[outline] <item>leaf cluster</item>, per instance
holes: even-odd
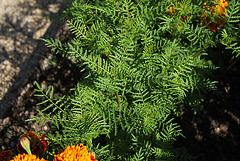
[[[206,93],[211,90],[215,90],[215,83],[209,79],[211,73],[215,68],[213,64],[203,57],[207,55],[206,49],[213,46],[218,42],[226,46],[234,52],[239,52],[238,44],[234,43],[239,37],[236,30],[237,23],[239,19],[238,2],[232,0],[229,5],[227,27],[215,34],[199,23],[197,19],[202,10],[202,2],[186,0],[179,3],[173,1],[179,14],[171,15],[166,14],[172,4],[171,1],[141,0],[107,0],[101,1],[75,0],[70,8],[65,12],[72,18],[68,20],[69,30],[76,36],[65,44],[55,39],[45,39],[46,45],[66,57],[74,58],[86,75],[76,86],[73,90],[74,94],[54,100],[51,97],[53,90],[49,89],[45,94],[39,85],[37,91],[47,99],[40,104],[51,103],[44,110],[53,109],[46,115],[39,111],[43,118],[51,120],[53,124],[53,129],[49,136],[53,144],[54,151],[59,146],[64,148],[68,144],[76,144],[80,142],[87,144],[89,148],[95,151],[97,158],[108,160],[172,160],[182,158],[191,160],[191,156],[179,156],[172,146],[177,137],[182,136],[180,127],[174,122],[173,115],[179,114],[179,104],[184,103],[190,105],[196,112]],[[181,16],[190,15],[188,22],[180,21]],[[31,120],[42,120],[38,116]]]

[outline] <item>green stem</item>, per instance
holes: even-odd
[[[117,102],[120,106],[120,101],[119,96],[117,91],[115,91],[115,93],[117,98]]]

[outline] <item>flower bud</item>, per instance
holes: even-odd
[[[30,142],[28,138],[27,137],[23,137],[20,139],[20,143],[21,145],[26,151],[29,155],[32,155],[30,147]]]

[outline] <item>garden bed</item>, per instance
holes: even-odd
[[[230,160],[235,161],[240,160],[240,155],[238,152],[240,140],[239,136],[240,126],[240,107],[239,102],[240,86],[239,82],[240,78],[240,73],[239,62],[229,69],[220,68],[221,72],[216,72],[213,80],[219,81],[218,88],[220,92],[214,93],[208,93],[207,98],[197,114],[195,116],[189,108],[183,105],[181,107],[181,112],[180,116],[175,116],[176,120],[183,131],[183,135],[187,138],[179,138],[175,144],[175,146],[180,152],[194,155],[199,157],[198,160],[217,160],[221,161]],[[48,50],[47,58],[42,60],[38,67],[24,86],[18,92],[18,96],[12,100],[12,106],[11,111],[3,118],[0,136],[1,147],[3,150],[10,149],[17,153],[16,145],[20,136],[21,135],[30,129],[36,131],[43,133],[48,131],[51,125],[48,121],[42,126],[35,124],[32,122],[27,122],[24,120],[31,118],[35,115],[39,115],[36,109],[43,109],[45,106],[36,106],[37,103],[43,101],[38,97],[34,97],[36,85],[35,80],[39,83],[42,88],[54,87],[54,97],[56,98],[69,93],[69,89],[73,88],[81,76],[80,70],[72,60],[64,58],[49,51]],[[65,31],[60,39],[63,41],[67,41],[70,33],[64,28]]]
[[[216,96],[218,95],[210,93],[204,103],[201,111],[195,115],[183,105],[181,115],[175,119],[181,126],[183,133],[186,138],[179,138],[175,145],[183,153],[188,153],[199,157],[199,160],[209,160],[228,161],[226,160],[236,161],[240,160],[240,155],[238,151],[240,140],[239,134],[240,128],[240,97],[239,99],[240,91],[240,67],[238,63],[223,75],[214,77],[219,83],[219,89],[223,95]],[[42,87],[46,87],[53,86],[55,90],[55,97],[68,93],[69,89],[74,87],[76,83],[81,76],[81,74],[78,68],[71,60],[52,55],[51,65],[43,72],[39,67],[31,77],[25,87],[19,92],[20,94],[13,102],[11,111],[5,118],[3,122],[4,129],[1,132],[1,147],[5,149],[13,149],[15,153],[17,153],[16,144],[20,136],[21,135],[30,129],[41,132],[46,132],[50,126],[47,122],[42,126],[29,122],[24,121],[38,114],[36,110],[44,107],[36,106],[37,102],[41,102],[40,98],[34,96],[35,80],[39,82]]]

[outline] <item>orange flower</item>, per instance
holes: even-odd
[[[55,155],[54,161],[73,161],[77,160],[82,161],[98,161],[96,160],[95,159],[95,153],[93,152],[89,153],[87,149],[87,147],[82,144],[78,144],[77,146],[73,146],[71,147],[68,145],[66,149],[59,154],[57,155]]]
[[[205,9],[210,10],[212,15],[217,14],[220,16],[225,16],[226,18],[225,13],[227,16],[227,10],[225,9],[228,5],[228,2],[224,0],[214,0],[218,3],[215,5],[209,6],[208,7],[206,2],[205,2],[203,7],[203,11],[205,11]],[[202,18],[201,22],[208,27],[211,31],[216,32],[218,28],[224,27],[223,26],[222,24],[225,24],[225,21],[221,18],[215,18],[215,21],[217,22],[213,22],[209,23],[210,19],[207,14],[203,14],[202,16],[201,14],[201,20]]]
[[[8,150],[4,151],[0,149],[0,161],[11,161],[9,160],[13,158],[11,157],[15,154],[10,150]]]
[[[224,0],[218,0],[218,5],[216,5],[215,12],[217,12],[220,16],[224,16],[224,13],[227,14],[227,10],[225,9],[228,5],[228,2]]]
[[[26,151],[22,146],[20,142],[23,138],[28,138],[30,141],[30,147],[32,154],[37,155],[40,151],[43,155],[46,150],[48,144],[49,146],[49,142],[47,140],[46,142],[46,137],[45,137],[40,134],[35,133],[37,132],[33,132],[30,130],[29,132],[25,134],[20,137],[20,140],[17,145],[18,152],[21,154],[26,153]]]
[[[176,15],[178,14],[177,10],[173,8],[173,4],[172,6],[170,6],[169,10],[171,11],[166,13],[166,14],[171,15],[173,12],[175,16]],[[190,18],[190,15],[186,16],[183,16],[180,20],[183,22],[187,22],[188,18]],[[178,24],[179,27],[182,27],[180,26],[182,25]],[[173,27],[176,28],[176,25]],[[179,0],[177,3],[179,4]],[[173,2],[174,1],[170,2],[173,3]]]
[[[213,0],[218,4],[214,4],[210,6],[208,6],[206,2],[204,3],[202,11],[203,9],[203,11],[210,10],[212,15],[216,14],[220,16],[224,16],[227,15],[227,10],[225,9],[228,5],[228,1],[224,0]],[[211,31],[216,32],[218,28],[224,27],[223,26],[224,23],[225,25],[225,21],[221,18],[215,18],[215,21],[217,22],[210,22],[210,19],[208,14],[205,13],[201,15],[201,19],[200,21],[202,24],[207,26]],[[168,12],[165,14],[172,15],[177,15],[178,13],[178,12],[173,6],[175,5],[171,5],[169,9],[170,12]],[[183,16],[180,20],[183,22],[187,22],[188,18],[190,18],[190,15],[186,16]],[[181,27],[181,25],[179,24],[177,25]],[[176,28],[176,24],[174,27]],[[172,1],[171,3],[173,3]],[[178,1],[177,3],[179,3]]]
[[[42,159],[44,158],[40,159],[35,155],[31,155],[23,153],[24,154],[18,154],[18,156],[17,156],[12,160],[10,161],[48,161],[44,159]]]
[[[171,11],[166,13],[169,15],[172,15],[170,14],[175,13],[177,14],[177,10],[173,8],[173,4],[172,6],[170,6],[169,10]],[[174,4],[173,1],[170,3]],[[179,2],[178,1],[178,3],[179,3]]]

